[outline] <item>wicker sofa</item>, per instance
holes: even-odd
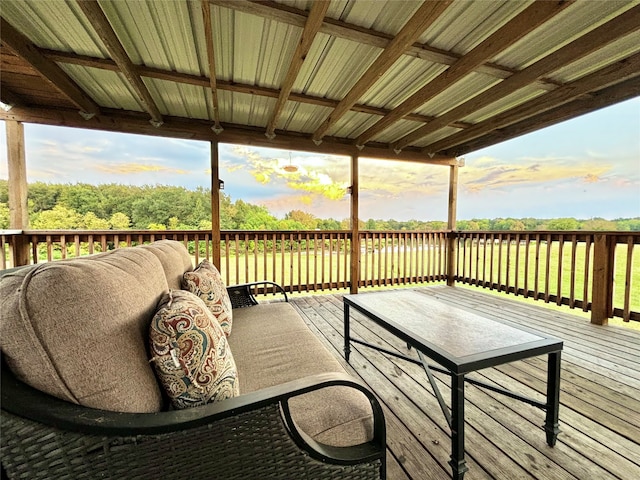
[[[363,384],[346,374],[337,360],[319,342],[283,294],[283,301],[258,304],[252,293],[255,283],[228,287],[233,307],[233,329],[227,340],[237,367],[240,396],[181,410],[167,408],[167,399],[149,363],[147,341],[148,326],[160,300],[171,289],[180,289],[183,273],[194,269],[184,244],[167,240],[90,256],[5,271],[0,279],[0,344],[2,348],[1,447],[2,475],[9,478],[248,479],[294,479],[311,478],[362,479],[385,478],[385,424],[380,404]]]

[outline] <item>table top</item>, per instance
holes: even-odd
[[[427,294],[405,290],[367,293],[344,296],[344,302],[360,311],[450,370],[458,373],[462,373],[563,349],[562,341],[521,327],[514,327],[445,303]]]

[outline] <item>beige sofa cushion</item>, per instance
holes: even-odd
[[[149,244],[142,245],[138,248],[146,249],[157,257],[162,265],[169,288],[176,290],[181,289],[181,284],[184,272],[193,271],[192,259],[183,243],[175,240],[160,240]]]
[[[60,398],[89,407],[126,412],[156,412],[162,409],[162,395],[152,368],[148,363],[147,342],[148,328],[159,301],[168,288],[161,263],[155,255],[138,247],[117,250],[93,256],[53,262],[21,270],[0,279],[0,345],[9,366],[18,378],[36,388]]]
[[[311,375],[330,372],[345,372],[340,364],[317,339],[291,305],[285,302],[266,304],[234,310],[234,326],[229,341],[236,363],[241,384],[241,394],[247,393]],[[329,445],[342,446],[360,444],[372,438],[373,424],[370,403],[363,394],[347,387],[330,387],[292,399],[291,404],[292,415],[299,428],[316,440]]]

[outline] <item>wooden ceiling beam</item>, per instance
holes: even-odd
[[[360,135],[356,141],[356,145],[363,145],[377,135],[411,112],[418,108],[475,70],[489,59],[508,48],[573,3],[573,0],[565,2],[550,2],[540,1],[532,4],[490,35],[470,51],[455,62],[431,81],[425,85]]]
[[[170,138],[180,138],[194,140],[219,142],[260,147],[285,149],[335,155],[357,155],[361,157],[405,161],[438,165],[454,165],[458,163],[455,158],[438,156],[430,157],[425,155],[418,149],[409,149],[396,156],[386,145],[368,144],[363,152],[359,152],[349,140],[327,137],[321,145],[315,145],[307,135],[277,131],[277,137],[271,140],[265,137],[263,128],[229,124],[224,124],[224,130],[216,136],[211,130],[209,121],[166,116],[162,129],[155,128],[147,120],[146,114],[105,108],[100,116],[86,121],[82,120],[70,109],[61,109],[26,107],[17,107],[6,113],[0,109],[0,120],[9,120],[66,127],[148,135]]]
[[[387,46],[339,103],[337,107],[332,111],[316,130],[312,136],[312,140],[316,143],[320,142],[330,128],[335,125],[337,121],[355,105],[358,99],[376,83],[398,59],[447,8],[452,0],[443,0],[438,2],[426,2],[421,5]]]
[[[39,50],[28,38],[18,31],[8,22],[4,18],[0,18],[0,37],[4,45],[11,49],[16,55],[26,62],[41,76],[58,90],[64,94],[70,101],[80,109],[81,115],[88,117],[99,114],[100,110],[99,105],[92,100],[59,66],[40,53]]]
[[[210,7],[208,0],[201,0],[201,7],[203,18],[209,72],[209,85],[212,97],[212,105],[214,121],[213,131],[217,133],[221,131],[218,99],[217,92],[217,84],[215,64],[215,53],[213,40],[213,36]]]
[[[281,4],[268,0],[209,0],[210,4],[262,17],[268,19],[300,27],[304,27],[307,11]],[[392,40],[393,36],[385,33],[362,27],[331,18],[326,18],[320,29],[321,33],[367,45],[385,49]],[[405,54],[431,62],[446,65],[451,65],[460,59],[461,55],[424,44],[415,43],[407,48]],[[501,79],[507,78],[516,71],[512,68],[493,63],[486,63],[479,66],[476,71],[485,74]],[[539,89],[554,90],[558,83],[551,79],[542,78],[537,81]]]
[[[530,84],[539,78],[565,66],[640,28],[638,17],[640,13],[640,5],[637,5],[615,18],[580,37],[551,54],[546,56],[496,85],[451,110],[394,143],[394,149],[401,149],[425,136],[461,119],[470,114]]]
[[[518,106],[474,125],[466,130],[452,135],[423,148],[428,151],[439,152],[445,150],[454,152],[456,146],[461,145],[491,132],[559,107],[591,92],[601,90],[622,81],[640,76],[640,53],[610,65],[572,82],[552,92],[544,94]]]
[[[87,56],[66,52],[60,52],[44,49],[40,51],[48,58],[56,62],[73,64],[93,68],[98,68],[113,71],[119,71],[117,64],[113,60]],[[145,66],[137,66],[137,70],[140,76],[203,87],[210,86],[209,78],[202,76],[171,71]],[[228,91],[247,94],[278,98],[280,92],[276,89],[221,80],[217,80],[216,85],[218,90]],[[329,99],[325,97],[317,97],[306,94],[290,93],[289,100],[296,102],[334,108],[339,104],[338,100]],[[361,104],[357,104],[352,107],[351,111],[383,116],[388,114],[390,110]],[[412,113],[407,115],[404,119],[413,121],[425,123],[434,119],[435,117]],[[472,125],[465,122],[456,122],[453,127],[464,129]]]
[[[330,4],[329,0],[318,0],[313,3],[297,45],[284,80],[280,89],[279,96],[267,126],[265,134],[268,138],[273,138],[276,127],[300,70],[316,36],[323,22],[324,17]]]
[[[142,105],[150,116],[152,125],[159,128],[163,123],[163,118],[155,102],[124,48],[110,24],[102,9],[96,0],[77,0],[77,4],[87,18],[98,35],[112,58],[118,66],[120,71],[125,77],[133,89]]]
[[[17,107],[24,106],[24,101],[21,96],[18,95],[11,90],[3,86],[0,89],[0,101],[8,107]]]
[[[459,146],[453,150],[442,152],[442,155],[453,155],[453,151],[458,155],[462,155],[529,133],[545,128],[550,126],[594,111],[627,100],[640,96],[640,77],[637,76],[623,82],[593,93],[587,98],[582,97],[571,102],[555,108],[502,129],[495,129],[492,134],[488,134]]]

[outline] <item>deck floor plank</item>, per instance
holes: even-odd
[[[548,480],[581,479],[629,479],[640,477],[640,332],[619,327],[592,325],[581,317],[517,301],[512,296],[503,298],[464,288],[434,286],[415,289],[456,306],[507,324],[523,326],[563,339],[560,425],[561,431],[556,448],[546,446],[543,428],[544,411],[472,385],[466,387],[466,454],[469,470],[464,479],[525,479]],[[296,296],[291,300],[312,330],[350,373],[357,376],[374,391],[382,403],[387,421],[387,477],[392,480],[443,479],[450,478],[450,440],[448,427],[422,367],[360,345],[353,345],[350,364],[345,363],[343,355],[343,312],[342,294]],[[546,387],[546,358],[538,357],[472,373],[472,377],[540,399]],[[352,336],[404,354],[415,355],[398,339],[352,309]],[[448,375],[434,373],[442,393],[447,401],[450,393]]]

